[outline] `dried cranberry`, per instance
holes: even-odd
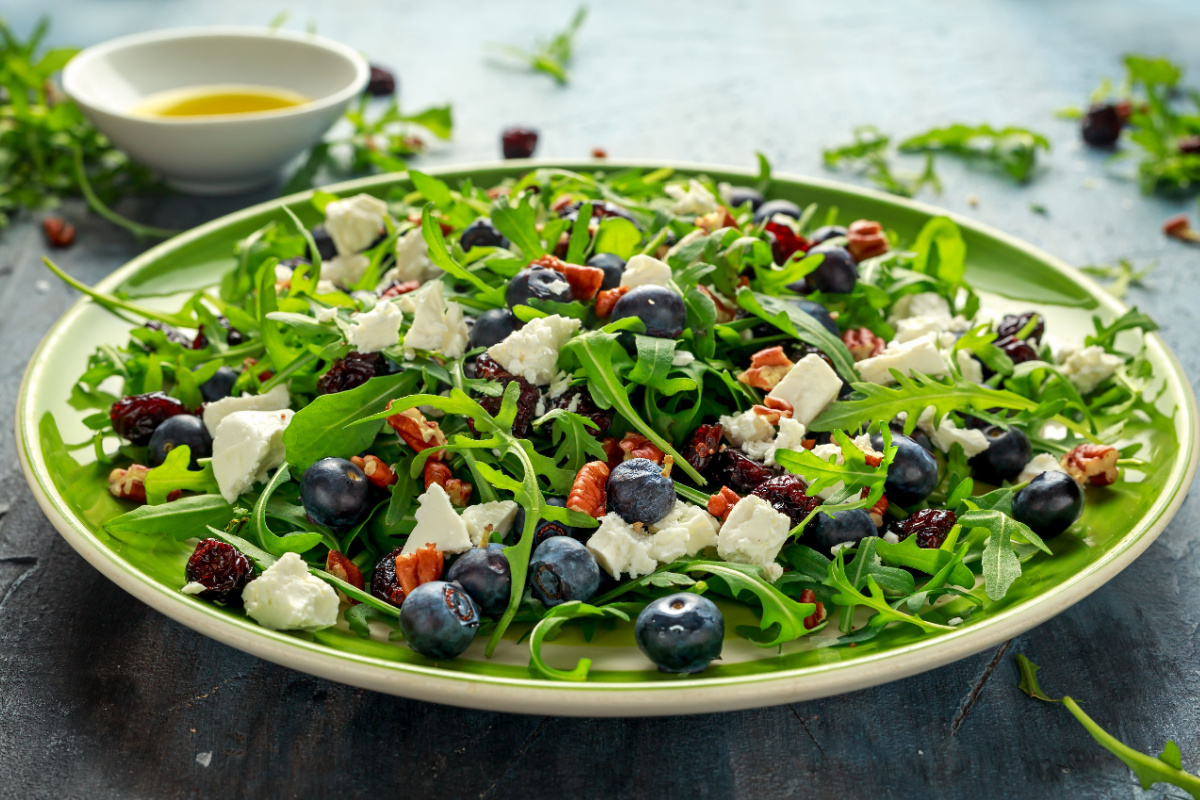
[[[534,153],[538,140],[538,134],[535,130],[519,127],[511,127],[502,132],[502,147],[504,159],[528,158]]]
[[[752,494],[768,501],[774,509],[789,516],[793,527],[800,524],[821,502],[820,497],[811,497],[806,494],[807,485],[799,477],[789,474],[784,474],[767,479],[753,490]]]
[[[702,473],[706,471],[719,449],[724,429],[718,424],[702,424],[693,433],[691,438],[683,449],[682,454],[686,462],[698,472]]]
[[[815,346],[805,342],[798,342],[794,346],[790,347],[787,354],[790,360],[796,363],[808,355],[817,355],[823,360],[832,368],[836,369],[829,355]]]
[[[592,219],[598,219],[612,217],[618,217],[626,219],[640,227],[633,215],[625,208],[610,201],[591,200],[592,208]],[[561,218],[573,221],[577,219],[579,211],[584,201],[576,201],[567,204],[558,209],[558,213]],[[668,229],[669,239],[674,233]],[[668,246],[674,242],[667,241]]]
[[[1178,149],[1181,154],[1200,154],[1200,135],[1192,135],[1179,140],[1178,145]]]
[[[1013,338],[1031,322],[1036,317],[1036,323],[1028,334],[1023,338],[1027,341],[1040,342],[1044,331],[1044,319],[1038,312],[1031,311],[1016,315],[1005,315],[997,326],[997,334],[1000,339]]]
[[[386,371],[386,363],[384,357],[378,353],[364,354],[352,351],[346,356],[335,361],[327,372],[318,381],[317,387],[319,394],[331,394],[350,390],[362,385],[375,376]]]
[[[401,606],[405,597],[405,593],[400,584],[396,572],[395,558],[402,554],[402,548],[398,547],[379,560],[373,570],[370,587],[371,594],[376,597],[397,607]]]
[[[209,537],[200,542],[186,564],[185,574],[188,581],[199,583],[206,589],[198,595],[206,600],[232,605],[240,605],[242,590],[254,577],[253,565],[246,556],[231,545]]]
[[[1111,147],[1116,143],[1120,136],[1124,121],[1116,104],[1097,104],[1092,106],[1084,116],[1081,122],[1081,134],[1086,143],[1095,147]]]
[[[1020,340],[1009,337],[1005,337],[994,342],[998,348],[1009,356],[1015,364],[1018,364],[1039,359],[1035,349],[1025,340]]]
[[[146,445],[154,431],[164,420],[176,415],[188,412],[181,402],[161,392],[143,394],[125,397],[114,403],[110,410],[110,417],[115,433],[136,445]]]
[[[928,508],[917,512],[903,520],[898,520],[892,523],[891,530],[901,541],[915,534],[918,547],[929,549],[937,549],[944,543],[950,531],[956,523],[956,516],[953,511]]]
[[[785,224],[770,221],[765,224],[765,230],[775,236],[772,245],[772,250],[775,264],[783,265],[794,253],[807,251],[809,244],[805,238],[795,233],[791,227]]]
[[[157,321],[149,321],[144,324],[145,329],[162,332],[168,341],[182,346],[188,348],[193,348],[193,341],[184,334],[170,325]]]
[[[774,473],[762,463],[751,459],[739,451],[731,448],[727,448],[718,453],[709,468],[715,485],[725,485],[742,495],[749,494],[760,485],[772,477]]]
[[[378,97],[394,95],[396,89],[396,80],[392,72],[376,65],[371,65],[369,80],[365,88],[366,94]]]
[[[513,375],[505,370],[487,354],[484,353],[477,357],[475,364],[477,376],[482,379],[494,380],[507,389],[508,383],[517,382],[520,388],[517,411],[512,432],[518,437],[528,437],[530,425],[535,415],[537,404],[541,396],[538,388],[522,378]],[[482,396],[477,398],[480,406],[493,415],[499,413],[503,400],[503,394],[496,396]],[[473,431],[474,426],[469,422]]]
[[[602,410],[596,405],[586,387],[571,387],[557,398],[550,399],[548,405],[550,409],[566,409],[589,419],[597,425],[597,429],[589,429],[593,436],[600,438],[607,434],[615,414],[612,409]]]

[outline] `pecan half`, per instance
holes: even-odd
[[[602,440],[601,445],[606,454],[606,462],[610,471],[623,461],[625,452],[621,449],[619,441],[614,437],[607,437]]]
[[[611,315],[612,310],[618,300],[623,296],[630,291],[631,287],[625,286],[618,286],[617,288],[601,291],[596,296],[595,311],[598,318],[606,318]]]
[[[843,342],[851,353],[856,362],[880,355],[884,350],[886,345],[885,341],[866,328],[848,329],[841,334]]]
[[[769,392],[779,383],[792,367],[793,363],[784,353],[782,346],[776,346],[763,349],[752,355],[750,367],[738,375],[737,381]]]
[[[877,528],[883,526],[883,516],[886,512],[889,505],[886,495],[882,495],[879,500],[869,510],[869,514],[873,522]],[[870,492],[869,488],[864,487],[860,496],[866,498]]]
[[[365,587],[363,577],[360,568],[343,554],[335,549],[328,552],[325,570],[330,574],[361,590]],[[359,601],[346,597],[345,599],[352,605],[356,605]]]
[[[1200,243],[1200,233],[1193,229],[1186,214],[1179,214],[1168,219],[1164,224],[1162,229],[1165,235],[1189,243]]]
[[[453,477],[449,466],[443,462],[430,459],[425,462],[424,473],[424,485],[427,490],[434,482],[441,486],[446,492],[453,504],[464,508],[469,501],[473,488],[472,484]]]
[[[43,220],[43,230],[47,241],[52,247],[61,248],[68,247],[74,243],[76,230],[74,226],[67,223],[60,217],[48,217]]]
[[[436,421],[427,420],[418,408],[411,408],[386,418],[388,425],[392,427],[403,441],[415,451],[419,452],[432,447],[444,446],[447,442],[445,435]],[[440,460],[444,455],[440,451],[431,457]]]
[[[716,309],[716,322],[721,323],[729,322],[736,319],[737,311],[737,306],[733,304],[725,298],[706,286],[698,286],[697,288],[712,300]]]
[[[734,490],[727,486],[722,486],[718,492],[711,495],[706,505],[708,512],[719,519],[724,522],[729,513],[741,498]]]
[[[847,239],[847,249],[857,262],[888,252],[890,246],[887,238],[879,222],[864,219],[853,222],[848,228]]]
[[[664,452],[640,433],[629,431],[625,435],[618,444],[624,455],[623,461],[635,458],[646,458],[657,464],[663,464]]]
[[[530,266],[539,266],[549,268],[563,274],[571,289],[574,299],[585,302],[596,297],[604,278],[604,271],[598,268],[568,263],[553,255],[546,255],[530,262]]]
[[[420,287],[420,282],[416,280],[411,280],[407,281],[394,281],[388,285],[384,291],[380,294],[380,299],[385,299],[400,296],[414,291]]]
[[[757,415],[764,417],[766,421],[773,425],[777,425],[782,417],[790,416],[790,412],[786,412],[782,410],[769,407],[765,405],[756,404],[752,407],[752,411]]]
[[[781,417],[791,417],[794,410],[792,404],[778,397],[766,396],[763,405],[770,410],[779,412]]]
[[[1115,482],[1118,476],[1117,461],[1120,453],[1114,446],[1086,443],[1077,446],[1061,458],[1061,464],[1064,470],[1079,483],[1105,487]]]
[[[417,586],[441,579],[444,563],[444,555],[432,543],[426,545],[406,555],[402,554],[394,557],[396,578],[405,596],[409,595]]]
[[[599,461],[591,461],[583,465],[577,473],[567,498],[566,507],[588,514],[596,518],[604,516],[606,509],[606,486],[610,471],[606,463]]]
[[[385,488],[397,483],[397,476],[390,466],[374,455],[368,455],[361,457],[356,455],[349,460],[361,469],[371,483],[380,488]]]
[[[810,589],[805,589],[801,591],[799,603],[814,603],[816,607],[815,612],[811,615],[803,620],[804,629],[810,630],[816,627],[825,617],[825,610],[822,602],[817,602],[815,592]]]
[[[108,476],[108,487],[111,494],[115,497],[143,503],[147,501],[145,486],[145,478],[149,470],[145,465],[133,464],[128,469],[114,468]]]
[[[731,228],[738,229],[737,223],[727,208],[721,207],[707,214],[695,218],[694,223],[697,227],[710,234],[715,231],[721,228]]]

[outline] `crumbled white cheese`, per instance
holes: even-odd
[[[1053,441],[1062,440],[1066,438],[1068,434],[1068,430],[1066,426],[1056,422],[1048,421],[1043,426],[1041,430],[1041,437],[1045,439]]]
[[[570,284],[565,279],[555,278],[546,283],[545,286],[549,291],[557,295],[564,296],[570,293]]]
[[[722,427],[725,438],[736,447],[741,447],[748,443],[771,442],[775,435],[775,429],[765,416],[756,413],[752,410],[747,410],[735,415],[724,415],[719,418],[719,423]]]
[[[371,245],[378,237],[384,226],[384,221],[388,207],[386,202],[366,194],[361,193],[352,197],[331,202],[325,207],[325,227],[340,255],[349,255],[359,253]]]
[[[694,362],[696,358],[692,352],[684,350],[678,350],[673,354],[672,363],[673,367],[681,367],[686,366]]]
[[[988,449],[990,443],[983,431],[976,429],[960,429],[955,422],[948,417],[943,417],[935,429],[933,422],[934,418],[934,407],[927,407],[918,420],[917,427],[928,435],[935,448],[948,453],[955,443],[961,445],[966,456],[970,458]]]
[[[894,323],[911,317],[934,316],[950,319],[951,315],[950,304],[942,295],[932,292],[905,295],[898,299],[893,306],[890,319]]]
[[[1120,357],[1107,353],[1100,345],[1092,345],[1071,353],[1062,361],[1062,371],[1083,395],[1089,394],[1101,383],[1114,375],[1116,371],[1124,362]]]
[[[891,544],[898,544],[900,540],[897,534],[891,531],[888,531],[883,534],[882,539],[884,541]]]
[[[676,184],[669,184],[664,187],[664,191],[675,201],[672,207],[672,213],[683,215],[704,215],[716,210],[718,206],[716,199],[706,186],[692,177],[686,187]]]
[[[635,287],[647,285],[667,286],[672,278],[672,271],[670,266],[656,258],[645,254],[638,254],[630,258],[621,277],[620,286]]]
[[[189,581],[179,590],[186,595],[199,595],[208,589],[203,584],[196,581]]]
[[[563,395],[570,387],[571,379],[571,375],[564,371],[559,371],[551,381],[545,396],[551,399],[555,399]]]
[[[1058,459],[1051,454],[1043,453],[1034,456],[1023,468],[1015,482],[1022,483],[1030,481],[1037,476],[1049,471],[1060,472],[1065,472]]]
[[[545,397],[539,393],[539,396],[534,408],[535,418],[539,418],[545,414],[547,409],[546,408]]]
[[[773,583],[782,573],[782,568],[774,561],[786,539],[791,527],[791,521],[788,516],[776,510],[764,499],[755,495],[750,495],[738,501],[721,527],[718,537],[718,555],[725,561],[755,565],[764,569],[764,576]]]
[[[293,268],[277,263],[274,269],[275,274],[276,290],[279,291],[290,282],[294,272]]]
[[[919,373],[939,378],[947,373],[947,367],[938,348],[938,342],[935,334],[929,334],[924,337],[901,344],[891,343],[880,356],[865,359],[856,365],[862,378],[866,382],[881,384],[889,384],[895,381],[889,370],[894,369],[907,376]]]
[[[315,291],[316,296],[320,296],[332,294],[339,292],[339,288],[332,281],[324,279],[320,279],[317,284]]]
[[[442,275],[442,270],[431,262],[428,256],[428,248],[420,228],[414,228],[397,238],[395,249],[396,264],[382,276],[378,289],[383,289],[394,281],[402,282],[412,280],[423,283]]]
[[[370,311],[353,315],[350,320],[351,324],[346,334],[347,341],[358,353],[374,353],[398,344],[400,327],[404,315],[397,305],[387,300],[380,300]]]
[[[256,482],[265,482],[270,470],[282,464],[285,458],[285,449],[281,439],[295,412],[285,409],[276,411],[235,411],[225,416],[217,427],[213,442],[212,469],[220,492],[227,502],[233,503]]]
[[[441,281],[431,281],[414,293],[415,310],[412,325],[406,333],[404,341],[406,358],[414,358],[416,349],[438,353],[449,358],[458,358],[465,352],[470,332],[458,303],[445,300]]]
[[[337,620],[339,601],[337,594],[330,585],[310,573],[304,561],[295,552],[286,552],[256,579],[247,584],[242,593],[242,597],[246,613],[264,627],[274,630],[300,630],[313,631],[333,626]]]
[[[337,316],[337,307],[328,307],[318,310],[315,316],[316,320],[321,323],[327,323],[333,321]]]
[[[230,414],[240,411],[276,411],[288,408],[290,404],[290,397],[287,384],[281,383],[264,394],[252,395],[244,393],[239,397],[227,397],[204,405],[203,420],[210,435],[215,436],[220,422]]]
[[[855,546],[856,542],[846,541],[844,542],[840,542],[835,544],[830,547],[830,552],[832,556],[836,557],[839,552],[844,549]]]
[[[402,554],[409,554],[429,544],[444,553],[461,553],[471,548],[473,544],[465,522],[456,512],[447,494],[439,484],[433,482],[418,498],[419,505],[414,515],[417,523],[402,550]]]
[[[946,622],[950,626],[958,626],[964,621],[962,617],[953,617]]]
[[[901,344],[918,339],[931,333],[938,334],[939,342],[944,341],[951,343],[957,338],[957,334],[965,333],[972,327],[970,321],[961,316],[947,317],[932,315],[920,315],[897,320],[894,324],[896,335],[892,343]],[[942,334],[952,334],[948,337],[942,336]]]
[[[769,450],[765,455],[764,461],[767,466],[776,466],[775,453],[778,449],[801,450],[807,433],[805,426],[794,418],[780,418],[778,433]]]
[[[460,516],[473,546],[479,546],[484,540],[495,534],[502,538],[510,532],[514,523],[519,507],[516,502],[507,500],[487,502],[467,507]]]
[[[532,320],[500,342],[488,348],[488,355],[509,372],[537,385],[548,385],[558,372],[558,352],[578,330],[581,324],[579,320],[558,315],[551,315]]]
[[[685,525],[674,525],[660,528],[657,533],[637,531],[614,512],[601,517],[599,527],[588,540],[586,546],[596,559],[598,565],[614,577],[624,574],[633,579],[653,572],[659,564],[670,563],[687,553],[691,535],[689,527]]]
[[[334,258],[322,261],[320,278],[326,281],[341,289],[347,289],[358,282],[366,272],[370,264],[370,259],[361,253],[340,255]]]
[[[649,526],[649,531],[657,537],[666,535],[671,541],[682,535],[685,545],[685,554],[692,557],[707,547],[716,547],[718,540],[719,521],[704,509],[677,499],[675,504],[669,513],[656,523]],[[682,533],[674,532],[668,534],[667,531],[681,528]]]
[[[809,354],[800,359],[770,392],[767,396],[782,400],[792,406],[792,418],[807,426],[837,397],[842,387],[842,380],[832,368],[817,354]]]
[[[976,383],[981,383],[984,381],[981,363],[973,357],[971,351],[967,350],[960,350],[955,353],[956,361],[964,379]]]
[[[836,464],[844,464],[844,455],[840,446],[835,441],[830,443],[815,446],[811,452],[822,460],[827,462],[834,458]],[[865,454],[877,456],[883,455],[873,449],[869,435],[863,434],[851,440],[853,445]],[[820,491],[817,496],[824,500],[841,491],[844,487],[844,482],[838,482]],[[810,479],[805,478],[806,482],[814,482]]]

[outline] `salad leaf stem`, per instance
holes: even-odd
[[[45,255],[42,262],[63,282],[95,300],[101,306],[115,313],[118,309],[144,318],[182,327],[195,327],[196,319],[182,312],[163,312],[133,303],[96,290],[86,285],[69,275]]]

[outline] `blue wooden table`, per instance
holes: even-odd
[[[127,596],[84,563],[43,519],[19,471],[11,437],[2,435],[0,453],[0,797],[640,797],[1181,797],[1177,789],[1140,791],[1127,768],[1095,744],[1062,709],[1032,702],[1017,691],[1013,653],[1024,652],[1042,665],[1047,690],[1072,694],[1095,718],[1134,747],[1157,753],[1168,736],[1180,743],[1186,768],[1200,769],[1198,501],[1192,497],[1158,541],[1123,574],[1074,608],[1002,647],[908,680],[825,700],[731,714],[636,720],[558,719],[465,711],[356,690],[274,666],[194,634]],[[264,24],[285,8],[295,28],[309,23],[399,71],[406,108],[453,101],[456,138],[420,161],[427,166],[495,159],[501,127],[520,122],[541,130],[540,157],[583,158],[597,145],[612,155],[752,166],[755,149],[768,154],[780,172],[822,174],[820,151],[868,122],[901,136],[953,121],[1025,125],[1048,133],[1055,147],[1033,184],[1019,188],[988,172],[943,161],[944,193],[922,197],[1028,240],[1071,263],[1157,262],[1157,270],[1129,299],[1153,315],[1190,374],[1200,375],[1196,328],[1200,251],[1162,237],[1161,221],[1196,204],[1146,197],[1100,154],[1082,149],[1074,125],[1054,118],[1056,107],[1081,103],[1103,75],[1116,75],[1124,51],[1162,53],[1184,63],[1200,83],[1200,6],[1197,2],[944,4],[623,1],[596,3],[580,37],[570,86],[493,65],[484,55],[484,42],[526,43],[565,24],[574,6],[547,2],[467,2],[180,0],[0,0],[0,13],[23,33],[43,11],[52,13],[54,43],[87,44],[142,29],[209,23]],[[77,298],[39,266],[46,247],[34,220],[22,219],[0,235],[0,430],[10,431],[19,375],[44,330]],[[78,245],[56,255],[71,274],[93,283],[144,246],[73,205],[65,213],[79,226]],[[272,195],[125,203],[121,210],[158,225],[187,227]]]

